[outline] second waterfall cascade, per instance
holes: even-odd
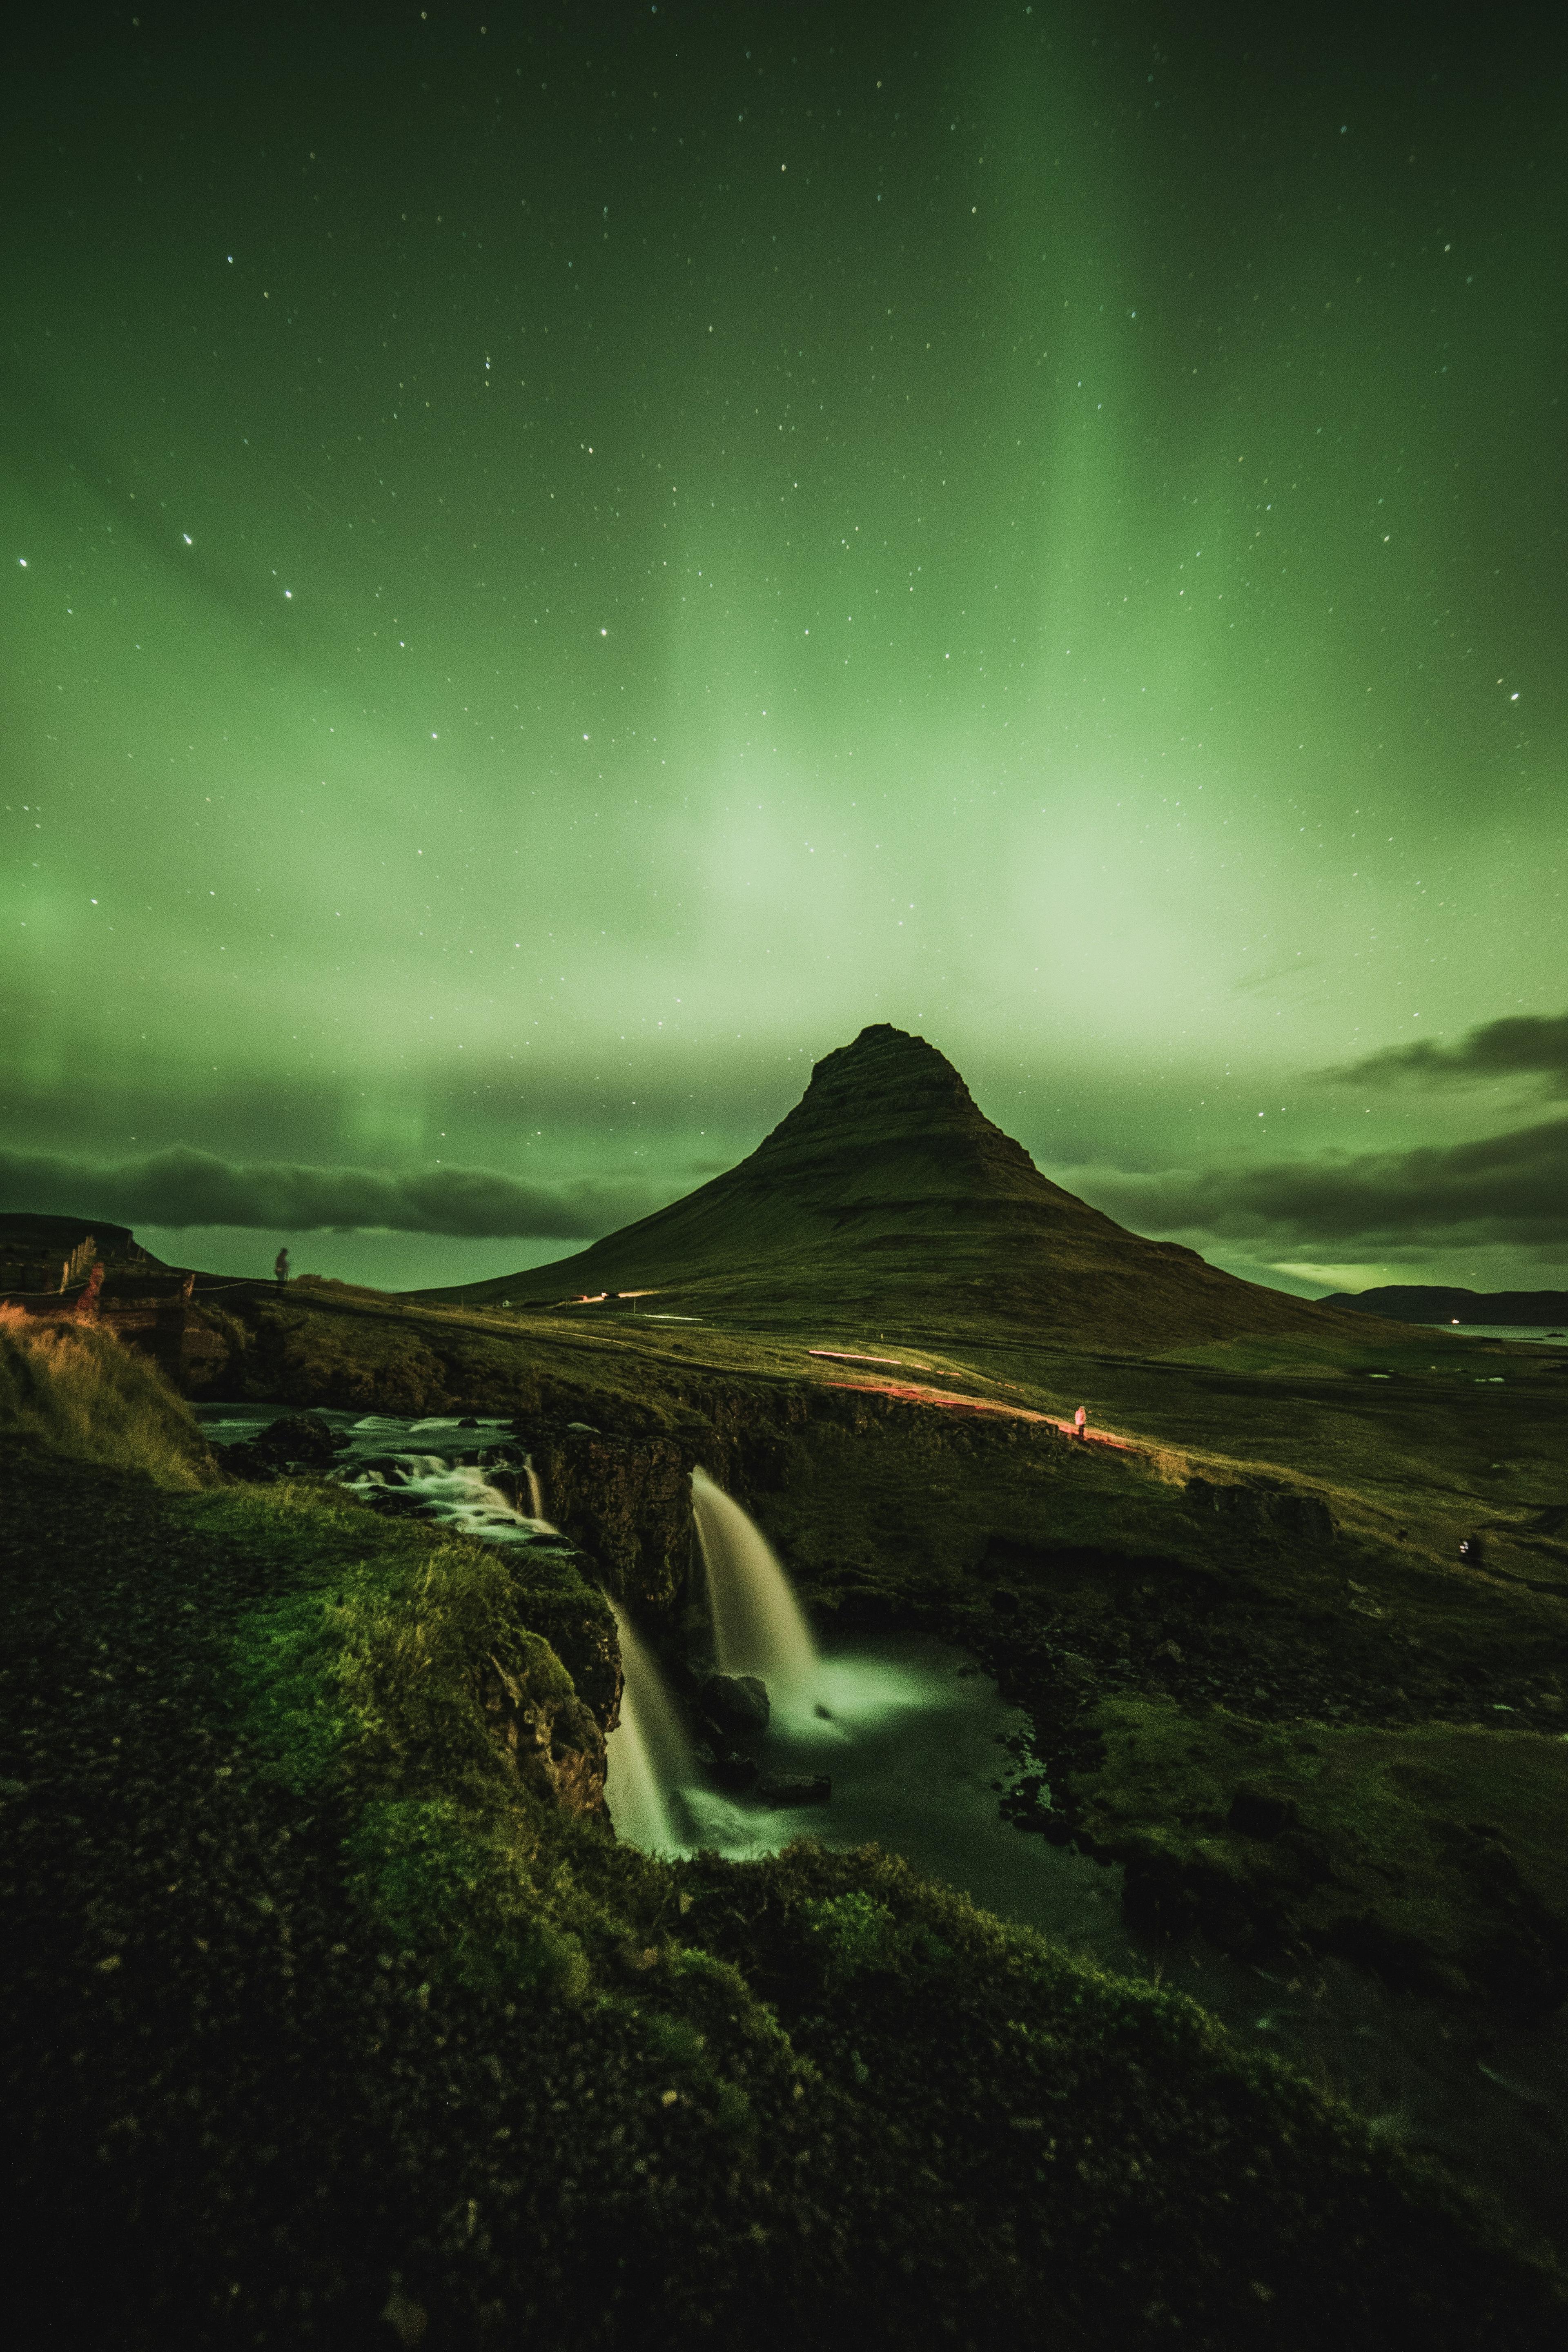
[[[668,1853],[679,1850],[684,1842],[681,1828],[673,1818],[671,1798],[694,1778],[690,1744],[652,1654],[637,1633],[624,1610],[612,1601],[624,1677],[619,1725],[607,1740],[606,1799],[617,1834],[647,1851]]]
[[[763,1533],[742,1507],[700,1467],[691,1477],[694,1516],[705,1569],[718,1669],[727,1675],[753,1675],[789,1689],[805,1685],[819,1672],[820,1659],[807,1622],[784,1573]]]

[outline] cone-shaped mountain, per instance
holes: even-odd
[[[646,1304],[698,1315],[724,1312],[787,1324],[827,1311],[908,1331],[985,1325],[1124,1347],[1321,1324],[1323,1310],[1218,1272],[1186,1248],[1141,1239],[1040,1174],[1026,1150],[983,1115],[955,1067],[923,1039],[879,1024],[817,1063],[803,1098],[745,1160],[683,1199],[555,1264],[463,1289],[470,1302],[504,1297],[516,1305],[601,1291],[656,1290],[670,1295]]]

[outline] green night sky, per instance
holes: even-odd
[[[813,1060],[881,1020],[928,1036],[1046,1171],[1140,1231],[1184,1238],[1228,1268],[1309,1294],[1389,1280],[1568,1285],[1563,202],[1568,166],[1559,64],[1488,11],[1258,25],[1255,8],[1039,5],[382,10],[363,37],[321,13],[144,5],[43,31],[7,75],[0,509],[5,725],[0,1205],[113,1216],[183,1263],[260,1273],[287,1239],[298,1267],[392,1284],[464,1279],[557,1256],[741,1158],[799,1096]]]

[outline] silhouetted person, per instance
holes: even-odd
[[[284,1247],[279,1251],[275,1263],[274,1271],[275,1278],[279,1286],[285,1285],[289,1277],[289,1261],[288,1249]]]

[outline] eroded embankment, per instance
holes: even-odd
[[[13,1564],[5,1585],[5,2085],[18,2242],[7,2302],[30,2341],[479,2344],[505,2330],[590,2347],[743,2339],[767,2351],[851,2330],[868,2344],[1157,2343],[1378,2346],[1414,2326],[1438,2352],[1558,2340],[1562,2295],[1477,2208],[1265,2063],[1242,2059],[1189,2003],[1102,1979],[871,1854],[662,1866],[609,1839],[568,1772],[522,1769],[506,1735],[529,1708],[593,1752],[578,1699],[493,1555],[318,1496],[223,1490],[186,1498],[12,1445],[3,1463]]]

